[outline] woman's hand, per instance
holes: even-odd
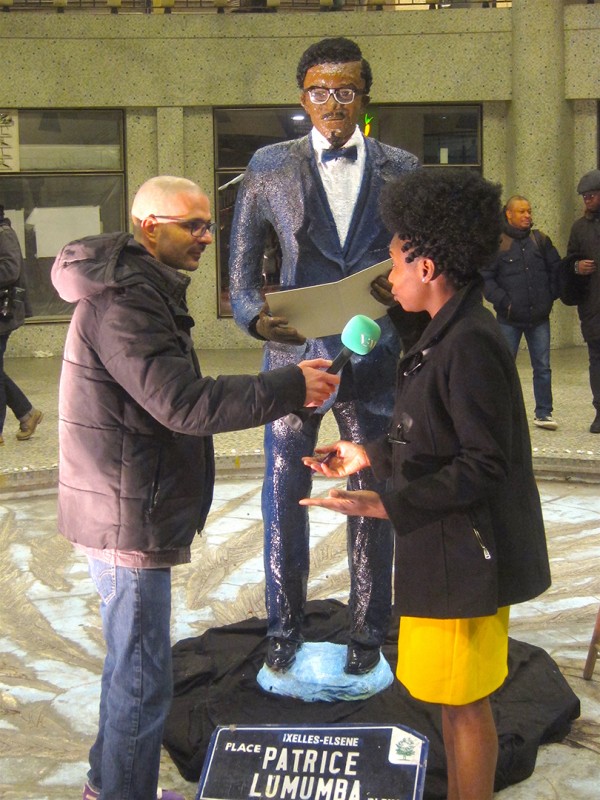
[[[299,501],[302,506],[316,506],[326,508],[348,516],[361,516],[387,519],[388,515],[379,495],[375,492],[367,490],[350,491],[339,489],[331,489],[328,495],[324,497],[306,498]]]
[[[345,441],[339,441],[333,444],[315,448],[315,455],[302,458],[303,463],[314,471],[332,478],[346,477],[370,465],[367,453],[361,445]]]

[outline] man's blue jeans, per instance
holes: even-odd
[[[524,334],[527,343],[533,372],[533,387],[535,402],[535,417],[539,419],[551,416],[553,408],[551,384],[550,353],[550,321],[546,320],[534,326],[517,326],[508,324],[498,320],[502,331],[513,354],[516,358],[521,338]]]
[[[100,606],[106,650],[101,687],[99,728],[97,738],[90,751],[88,781],[100,794],[101,800],[149,800],[156,799],[163,729],[172,699],[172,673],[170,635],[171,581],[170,569],[132,569],[114,566],[89,557],[90,573],[101,599]]]

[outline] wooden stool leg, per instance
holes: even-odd
[[[590,680],[593,674],[598,654],[598,649],[600,645],[600,608],[597,615],[593,633],[589,648],[586,662],[583,673],[583,678],[586,680]]]

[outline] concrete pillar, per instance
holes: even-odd
[[[126,132],[127,154],[126,160],[128,196],[125,205],[125,218],[129,221],[129,210],[135,194],[144,181],[158,174],[157,149],[156,110],[152,108],[136,108],[127,110],[126,117]]]
[[[574,118],[574,171],[570,188],[572,215],[573,220],[582,215],[583,205],[580,197],[576,193],[576,186],[581,176],[587,172],[597,167],[598,141],[598,103],[596,99],[573,100]]]
[[[184,166],[184,124],[182,107],[159,107],[157,111],[158,174],[183,176]]]
[[[486,179],[501,183],[506,189],[507,183],[507,127],[506,123],[507,117],[507,103],[503,101],[483,102],[483,125],[482,136],[483,174]]]
[[[520,0],[512,5],[512,98],[509,115],[507,183],[507,194],[520,193],[528,196],[533,206],[536,225],[542,228],[563,248],[566,244],[569,227],[568,217],[570,188],[573,170],[573,133],[572,110],[565,98],[564,75],[565,67],[564,18],[564,0]]]
[[[534,224],[550,236],[562,255],[565,251],[572,219],[573,145],[573,112],[565,97],[564,0],[520,0],[512,5],[512,93],[508,121],[507,171],[505,197],[517,193],[527,196],[533,206]],[[575,344],[576,337],[572,310],[557,302],[551,318],[553,347]]]

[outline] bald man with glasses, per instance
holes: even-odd
[[[173,694],[170,637],[171,568],[190,561],[190,548],[196,533],[202,530],[211,504],[215,473],[212,434],[262,425],[303,405],[315,406],[328,399],[339,379],[325,372],[331,361],[320,359],[253,376],[202,377],[190,334],[193,323],[186,304],[186,289],[206,247],[212,243],[213,225],[208,197],[193,181],[173,176],[159,176],[144,183],[134,198],[131,213],[134,233],[111,233],[82,239],[64,247],[51,270],[54,285],[63,300],[77,303],[67,334],[59,395],[59,530],[86,558],[98,593],[106,650],[102,679],[98,734],[89,756],[90,767],[82,799],[183,800],[181,795],[158,789],[162,732]]]

